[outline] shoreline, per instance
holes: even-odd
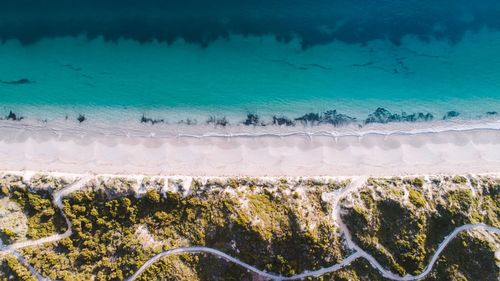
[[[127,120],[118,121],[86,120],[82,122],[74,122],[70,120],[59,119],[50,121],[43,121],[30,119],[12,120],[0,120],[0,131],[10,130],[33,133],[45,133],[60,136],[64,135],[77,136],[108,136],[160,138],[178,138],[231,137],[254,137],[323,136],[338,137],[376,135],[411,135],[457,131],[491,130],[500,132],[500,118],[492,117],[484,117],[476,119],[457,119],[422,121],[408,122],[404,121],[383,123],[376,122],[362,125],[357,123],[336,126],[329,124],[297,124],[289,126],[285,125],[247,125],[243,123],[229,124],[224,126],[203,123],[199,124],[171,123],[164,123],[154,124],[137,121]]]
[[[500,171],[500,121],[457,124],[443,122],[436,126],[424,126],[405,129],[389,126],[375,126],[370,129],[348,129],[341,131],[308,130],[299,131],[281,127],[266,131],[254,129],[251,133],[223,128],[211,133],[199,134],[200,127],[190,125],[187,132],[180,130],[187,127],[161,126],[138,126],[124,127],[108,125],[99,127],[91,124],[55,123],[33,125],[28,122],[18,122],[0,121],[0,170],[31,170],[49,172],[111,174],[176,175],[197,176],[382,176],[420,174],[475,173],[490,173]]]
[[[361,129],[374,126],[422,126],[427,127],[442,123],[469,123],[500,122],[500,114],[496,111],[479,111],[474,114],[453,110],[448,110],[441,112],[429,110],[411,111],[388,109],[380,106],[375,109],[364,114],[360,112],[348,112],[335,109],[295,112],[264,112],[256,113],[248,110],[244,111],[213,111],[197,109],[152,109],[148,110],[136,108],[92,107],[75,107],[71,108],[59,107],[29,107],[22,109],[14,105],[1,105],[0,121],[13,121],[31,124],[56,124],[60,125],[64,123],[73,124],[119,124],[151,126],[160,126],[234,128],[240,127],[265,129],[271,127],[302,128],[314,128],[321,127],[338,130],[349,128]]]

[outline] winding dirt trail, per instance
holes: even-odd
[[[397,281],[408,281],[421,279],[431,272],[434,265],[442,252],[451,241],[461,232],[479,229],[493,233],[500,234],[500,228],[493,227],[483,224],[468,224],[455,228],[439,245],[437,249],[422,273],[415,275],[400,276],[386,269],[372,256],[355,244],[350,233],[341,218],[341,209],[339,205],[341,200],[364,185],[367,179],[364,177],[354,178],[347,187],[335,191],[329,194],[324,194],[324,197],[330,200],[333,208],[333,217],[334,223],[338,225],[340,232],[345,238],[345,242],[348,248],[352,250],[352,254],[347,257],[339,263],[327,267],[312,271],[307,271],[291,276],[285,276],[263,271],[223,252],[213,248],[201,246],[185,247],[171,249],[158,254],[148,260],[131,276],[126,281],[133,281],[137,278],[154,263],[165,257],[182,254],[192,254],[201,253],[210,254],[242,267],[260,276],[265,279],[281,281],[282,280],[293,280],[302,279],[308,277],[317,277],[327,273],[334,272],[350,264],[355,260],[359,258],[365,258],[383,277]],[[0,254],[7,253],[13,254],[20,262],[27,266],[31,273],[40,281],[48,281],[49,279],[44,277],[33,268],[17,250],[26,247],[36,246],[46,243],[52,243],[71,236],[72,232],[72,224],[63,211],[62,199],[70,193],[80,190],[93,177],[89,176],[84,176],[66,187],[54,193],[53,202],[61,211],[68,226],[67,232],[46,237],[41,239],[24,241],[5,246],[0,245]]]
[[[72,225],[70,221],[67,217],[63,210],[62,198],[67,195],[82,188],[90,179],[90,176],[85,176],[80,179],[76,181],[64,188],[60,190],[55,192],[53,196],[53,201],[55,205],[59,208],[66,222],[68,227],[66,231],[61,234],[57,234],[35,240],[29,240],[12,244],[0,249],[0,253],[7,252],[14,252],[15,250],[27,247],[35,246],[46,243],[52,243],[57,241],[71,236],[72,232]]]
[[[336,271],[349,264],[360,256],[357,252],[353,254],[339,263],[326,268],[313,271],[308,271],[292,276],[283,276],[263,271],[225,253],[215,249],[207,247],[187,247],[183,248],[177,248],[160,253],[150,259],[142,266],[130,277],[126,281],[133,281],[143,273],[151,265],[162,258],[174,255],[190,253],[203,253],[210,254],[238,265],[252,272],[257,274],[266,279],[275,280],[289,280],[300,279],[312,276],[319,276],[329,272]]]
[[[417,280],[422,278],[429,274],[441,253],[452,239],[456,237],[460,232],[477,229],[481,229],[500,234],[500,229],[481,224],[468,224],[457,228],[442,241],[430,262],[422,273],[418,275],[408,275],[403,277],[395,274],[385,269],[370,255],[363,250],[356,246],[354,248],[355,252],[337,264],[324,268],[312,271],[308,271],[292,276],[283,276],[263,271],[225,253],[215,249],[207,247],[189,247],[177,248],[166,251],[156,255],[144,263],[127,281],[133,281],[143,273],[150,266],[162,258],[175,255],[191,253],[203,253],[210,254],[238,265],[266,279],[281,281],[282,280],[296,280],[308,277],[317,277],[329,273],[334,272],[348,265],[358,258],[364,258],[368,260],[372,266],[376,269],[386,278],[393,280],[400,281]]]

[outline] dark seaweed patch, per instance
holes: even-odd
[[[317,113],[308,113],[304,115],[295,119],[295,121],[298,121],[304,124],[309,124],[313,125],[320,122],[320,115]]]
[[[295,124],[292,120],[285,117],[281,117],[273,116],[273,120],[272,123],[273,125],[277,125],[282,126],[282,125],[289,126],[294,126]]]
[[[31,84],[35,82],[30,80],[29,79],[23,78],[22,79],[6,81],[2,80],[0,80],[1,83],[9,85],[16,85]]]
[[[331,110],[324,113],[321,120],[321,123],[334,125],[335,126],[344,126],[356,122],[356,118],[348,116],[348,115],[337,113],[337,111],[335,110]]]
[[[61,64],[61,66],[76,72],[79,72],[83,69],[80,67],[78,67],[71,64]]]
[[[259,116],[255,114],[248,114],[247,117],[247,119],[242,123],[247,126],[251,125],[255,126],[259,125]]]
[[[340,126],[345,126],[350,124],[356,122],[356,118],[344,114],[340,114],[335,110],[329,110],[322,114],[314,113],[308,113],[302,116],[294,119],[304,125],[311,125],[329,124],[337,127]]]
[[[373,62],[369,62],[358,64],[351,64],[352,67],[359,67],[375,69],[385,72],[393,74],[411,74],[413,73],[406,65],[404,61],[405,58],[396,58],[396,61],[394,65],[388,66],[382,66],[378,65]]]
[[[237,123],[247,126],[266,126],[270,125],[283,126],[294,126],[298,124],[305,126],[330,125],[334,127],[339,127],[353,125],[360,126],[375,123],[412,122],[425,122],[434,120],[433,114],[420,112],[409,114],[405,112],[398,113],[394,113],[382,107],[379,107],[365,119],[358,119],[345,114],[340,113],[336,110],[329,110],[322,113],[317,113],[311,112],[295,118],[290,118],[283,115],[274,115],[270,121],[262,120],[256,113],[248,113],[243,121]],[[231,125],[230,121],[225,117],[210,116],[204,123],[209,125],[225,127]],[[155,119],[147,117],[143,114],[140,119],[140,123],[156,124],[163,123],[167,124],[169,121],[165,119]],[[23,120],[25,117],[18,115],[11,110],[4,118],[0,118],[0,120],[11,120],[16,121]],[[443,116],[442,120],[446,120],[456,118],[460,116],[459,111],[449,111]],[[198,125],[197,120],[188,118],[177,122],[178,124],[193,125]],[[499,116],[498,112],[494,111],[488,111],[482,116],[477,117]],[[77,122],[81,123],[87,120],[85,114],[79,114],[77,118]],[[69,119],[68,115],[65,115],[65,120]]]
[[[459,112],[455,111],[451,111],[447,112],[443,117],[443,120],[455,118],[459,116],[460,114]]]
[[[308,70],[311,68],[315,68],[323,70],[331,70],[331,67],[330,67],[315,63],[305,64],[303,65],[295,64],[285,60],[275,59],[269,61],[276,63],[277,63],[294,68],[298,70]]]
[[[400,113],[402,114],[392,113],[387,109],[380,107],[376,109],[376,111],[369,115],[367,119],[365,120],[364,124],[375,123],[380,123],[403,122],[409,122],[426,121],[430,121],[434,119],[434,116],[430,113],[418,113],[408,114],[405,112]]]
[[[216,126],[220,126],[224,127],[230,124],[227,119],[226,117],[218,118],[214,116],[210,116],[208,120],[207,119],[206,124],[214,125]]]
[[[145,117],[145,115],[142,115],[141,119],[140,120],[141,123],[151,123],[153,125],[159,123],[164,123],[164,119],[154,119]]]
[[[374,62],[365,62],[367,63],[357,64],[352,64],[353,67],[365,67],[374,65]]]
[[[308,64],[305,66],[317,68],[324,70],[331,70],[331,67],[329,67],[319,64],[314,63],[312,64]]]
[[[16,115],[14,112],[10,111],[8,115],[6,116],[6,120],[8,120],[19,121],[24,119],[24,117]]]
[[[197,123],[197,121],[198,120],[194,119],[187,118],[186,120],[182,120],[177,123],[179,124],[194,125],[198,124]]]
[[[86,119],[85,115],[79,114],[78,118],[77,116],[77,121],[80,123],[84,122]]]

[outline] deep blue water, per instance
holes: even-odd
[[[90,38],[102,36],[108,40],[116,40],[120,38],[129,38],[143,42],[148,42],[154,39],[170,43],[179,38],[205,46],[219,38],[229,38],[231,34],[254,35],[272,35],[281,41],[286,42],[299,35],[303,48],[338,40],[348,43],[366,43],[375,39],[388,39],[397,45],[405,35],[416,35],[425,41],[434,38],[447,39],[457,42],[468,30],[477,30],[485,26],[495,29],[500,28],[500,2],[493,0],[480,0],[476,1],[460,0],[329,0],[306,1],[302,0],[215,0],[211,1],[189,0],[182,1],[164,0],[78,0],[74,1],[60,0],[43,1],[37,0],[20,0],[14,1],[2,0],[0,12],[0,39],[18,39],[25,43],[29,44],[46,37],[76,35],[84,33]]]
[[[397,113],[430,112],[438,119],[451,110],[460,112],[460,117],[473,118],[500,110],[500,1],[371,1],[365,0],[295,1],[152,1],[65,1],[1,0],[0,5],[0,102],[0,115],[13,111],[26,117],[53,118],[85,112],[120,112],[121,116],[135,118],[142,113],[173,119],[187,118],[191,115],[243,115],[247,113],[299,116],[308,112],[321,112],[333,109],[362,119],[380,106]]]

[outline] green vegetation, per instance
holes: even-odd
[[[461,233],[455,240],[451,242],[437,262],[435,267],[431,274],[425,279],[434,281],[443,280],[447,281],[462,280],[497,280],[500,275],[500,271],[495,260],[495,252],[498,248],[498,245],[495,245],[479,233],[476,232],[471,234]]]
[[[137,279],[141,281],[156,280],[226,280],[230,281],[251,280],[252,274],[241,268],[233,264],[225,262],[226,261],[207,255],[195,254],[193,255],[186,255],[172,256],[161,260],[153,265]]]
[[[30,239],[37,239],[51,235],[55,233],[61,233],[65,231],[66,227],[65,222],[59,210],[53,204],[51,200],[51,196],[49,192],[43,190],[29,191],[28,188],[16,187],[11,190],[10,198],[19,204],[27,215],[28,217],[28,230],[27,237]]]
[[[409,199],[411,203],[417,207],[424,207],[426,203],[426,201],[423,195],[420,191],[413,189],[409,189]]]
[[[51,188],[32,188],[22,181],[21,177],[9,176],[0,179],[0,185],[3,194],[18,204],[26,215],[28,220],[28,231],[26,235],[28,239],[37,239],[57,233],[61,233],[65,231],[67,226],[59,209],[53,204],[51,194],[54,190]],[[4,228],[2,237],[10,236],[11,238],[16,235],[8,235]]]
[[[0,257],[0,281],[20,280],[27,281],[36,281],[37,279],[30,273],[28,269],[17,260],[14,256],[8,255],[9,256]]]
[[[307,280],[330,281],[376,281],[389,280],[382,277],[377,270],[374,269],[366,260],[362,259],[357,259],[348,266],[338,271],[326,274],[318,278],[311,278]]]
[[[53,279],[76,280],[88,279],[88,276],[96,276],[97,280],[120,280],[134,273],[147,259],[161,250],[190,245],[203,245],[219,249],[244,261],[266,270],[288,275],[329,265],[341,261],[342,255],[339,238],[331,221],[331,208],[321,200],[321,190],[328,191],[341,185],[317,183],[317,186],[306,186],[302,181],[298,187],[291,187],[289,182],[281,178],[278,186],[257,180],[233,179],[227,182],[209,181],[205,186],[195,181],[189,194],[183,198],[179,192],[167,192],[163,197],[157,189],[149,189],[142,198],[137,198],[125,189],[123,195],[109,193],[105,188],[94,188],[90,191],[77,191],[64,201],[64,210],[73,225],[73,236],[42,248],[25,250],[25,254],[41,273]],[[195,276],[200,280],[232,279],[237,280],[248,277],[248,273],[235,266],[207,256],[191,257],[170,257],[150,268],[144,274],[146,279],[159,271],[166,270],[163,274]],[[138,230],[142,225],[150,237],[138,240]],[[254,185],[253,192],[246,184]]]
[[[14,231],[10,229],[6,228],[2,228],[4,229],[0,229],[0,238],[4,244],[8,244],[12,243],[12,241],[15,237],[16,235]]]
[[[260,269],[284,275],[290,275],[338,263],[349,254],[332,222],[332,206],[323,198],[324,193],[344,187],[346,182],[324,181],[313,179],[279,179],[274,182],[253,178],[209,179],[205,181],[194,178],[188,187],[182,180],[169,180],[169,189],[163,189],[166,183],[163,179],[143,178],[140,198],[134,192],[135,180],[120,178],[99,178],[88,183],[87,187],[63,199],[64,212],[73,225],[72,236],[56,242],[20,250],[30,264],[44,276],[58,280],[122,280],[130,276],[148,259],[161,251],[184,246],[206,246],[218,249]],[[385,267],[400,275],[420,273],[427,264],[437,245],[458,225],[480,222],[499,227],[500,217],[500,180],[484,177],[465,179],[465,185],[461,177],[433,177],[429,181],[419,178],[369,179],[366,185],[341,201],[342,218],[356,243],[376,258]],[[500,237],[485,237],[481,232],[462,233],[440,257],[435,269],[425,280],[495,280],[499,274],[494,255],[495,245]],[[4,177],[0,182],[0,193],[17,203],[28,216],[28,237],[38,239],[67,229],[62,215],[52,202],[52,193],[61,186],[51,188],[57,180],[38,176],[37,185],[41,188],[32,188],[16,177]],[[252,280],[252,274],[235,265],[206,254],[185,254],[163,258],[151,266],[140,276],[138,280]],[[365,259],[358,259],[342,270],[307,280],[385,280]],[[0,280],[31,280],[30,272],[12,256],[2,256],[0,260]],[[1,228],[0,237],[8,244],[15,235],[9,228]]]
[[[413,178],[411,182],[413,186],[420,188],[422,188],[424,185],[424,180],[421,178]]]
[[[450,178],[432,179],[432,191],[422,189],[424,184],[420,178],[412,179],[370,179],[367,185],[358,192],[359,196],[347,205],[343,218],[353,236],[355,242],[374,256],[381,264],[402,275],[409,274],[417,274],[422,271],[439,243],[456,227],[464,224],[481,222],[498,227],[500,205],[499,201],[500,185],[498,181],[493,181],[489,178],[478,180],[474,191],[466,185],[467,179],[461,176],[457,176]],[[468,278],[463,280],[494,280],[492,279],[472,279]],[[408,195],[408,201],[402,195],[406,191]],[[490,254],[490,262],[495,260]]]
[[[452,178],[452,182],[456,184],[466,184],[468,179],[463,176],[455,176]]]

